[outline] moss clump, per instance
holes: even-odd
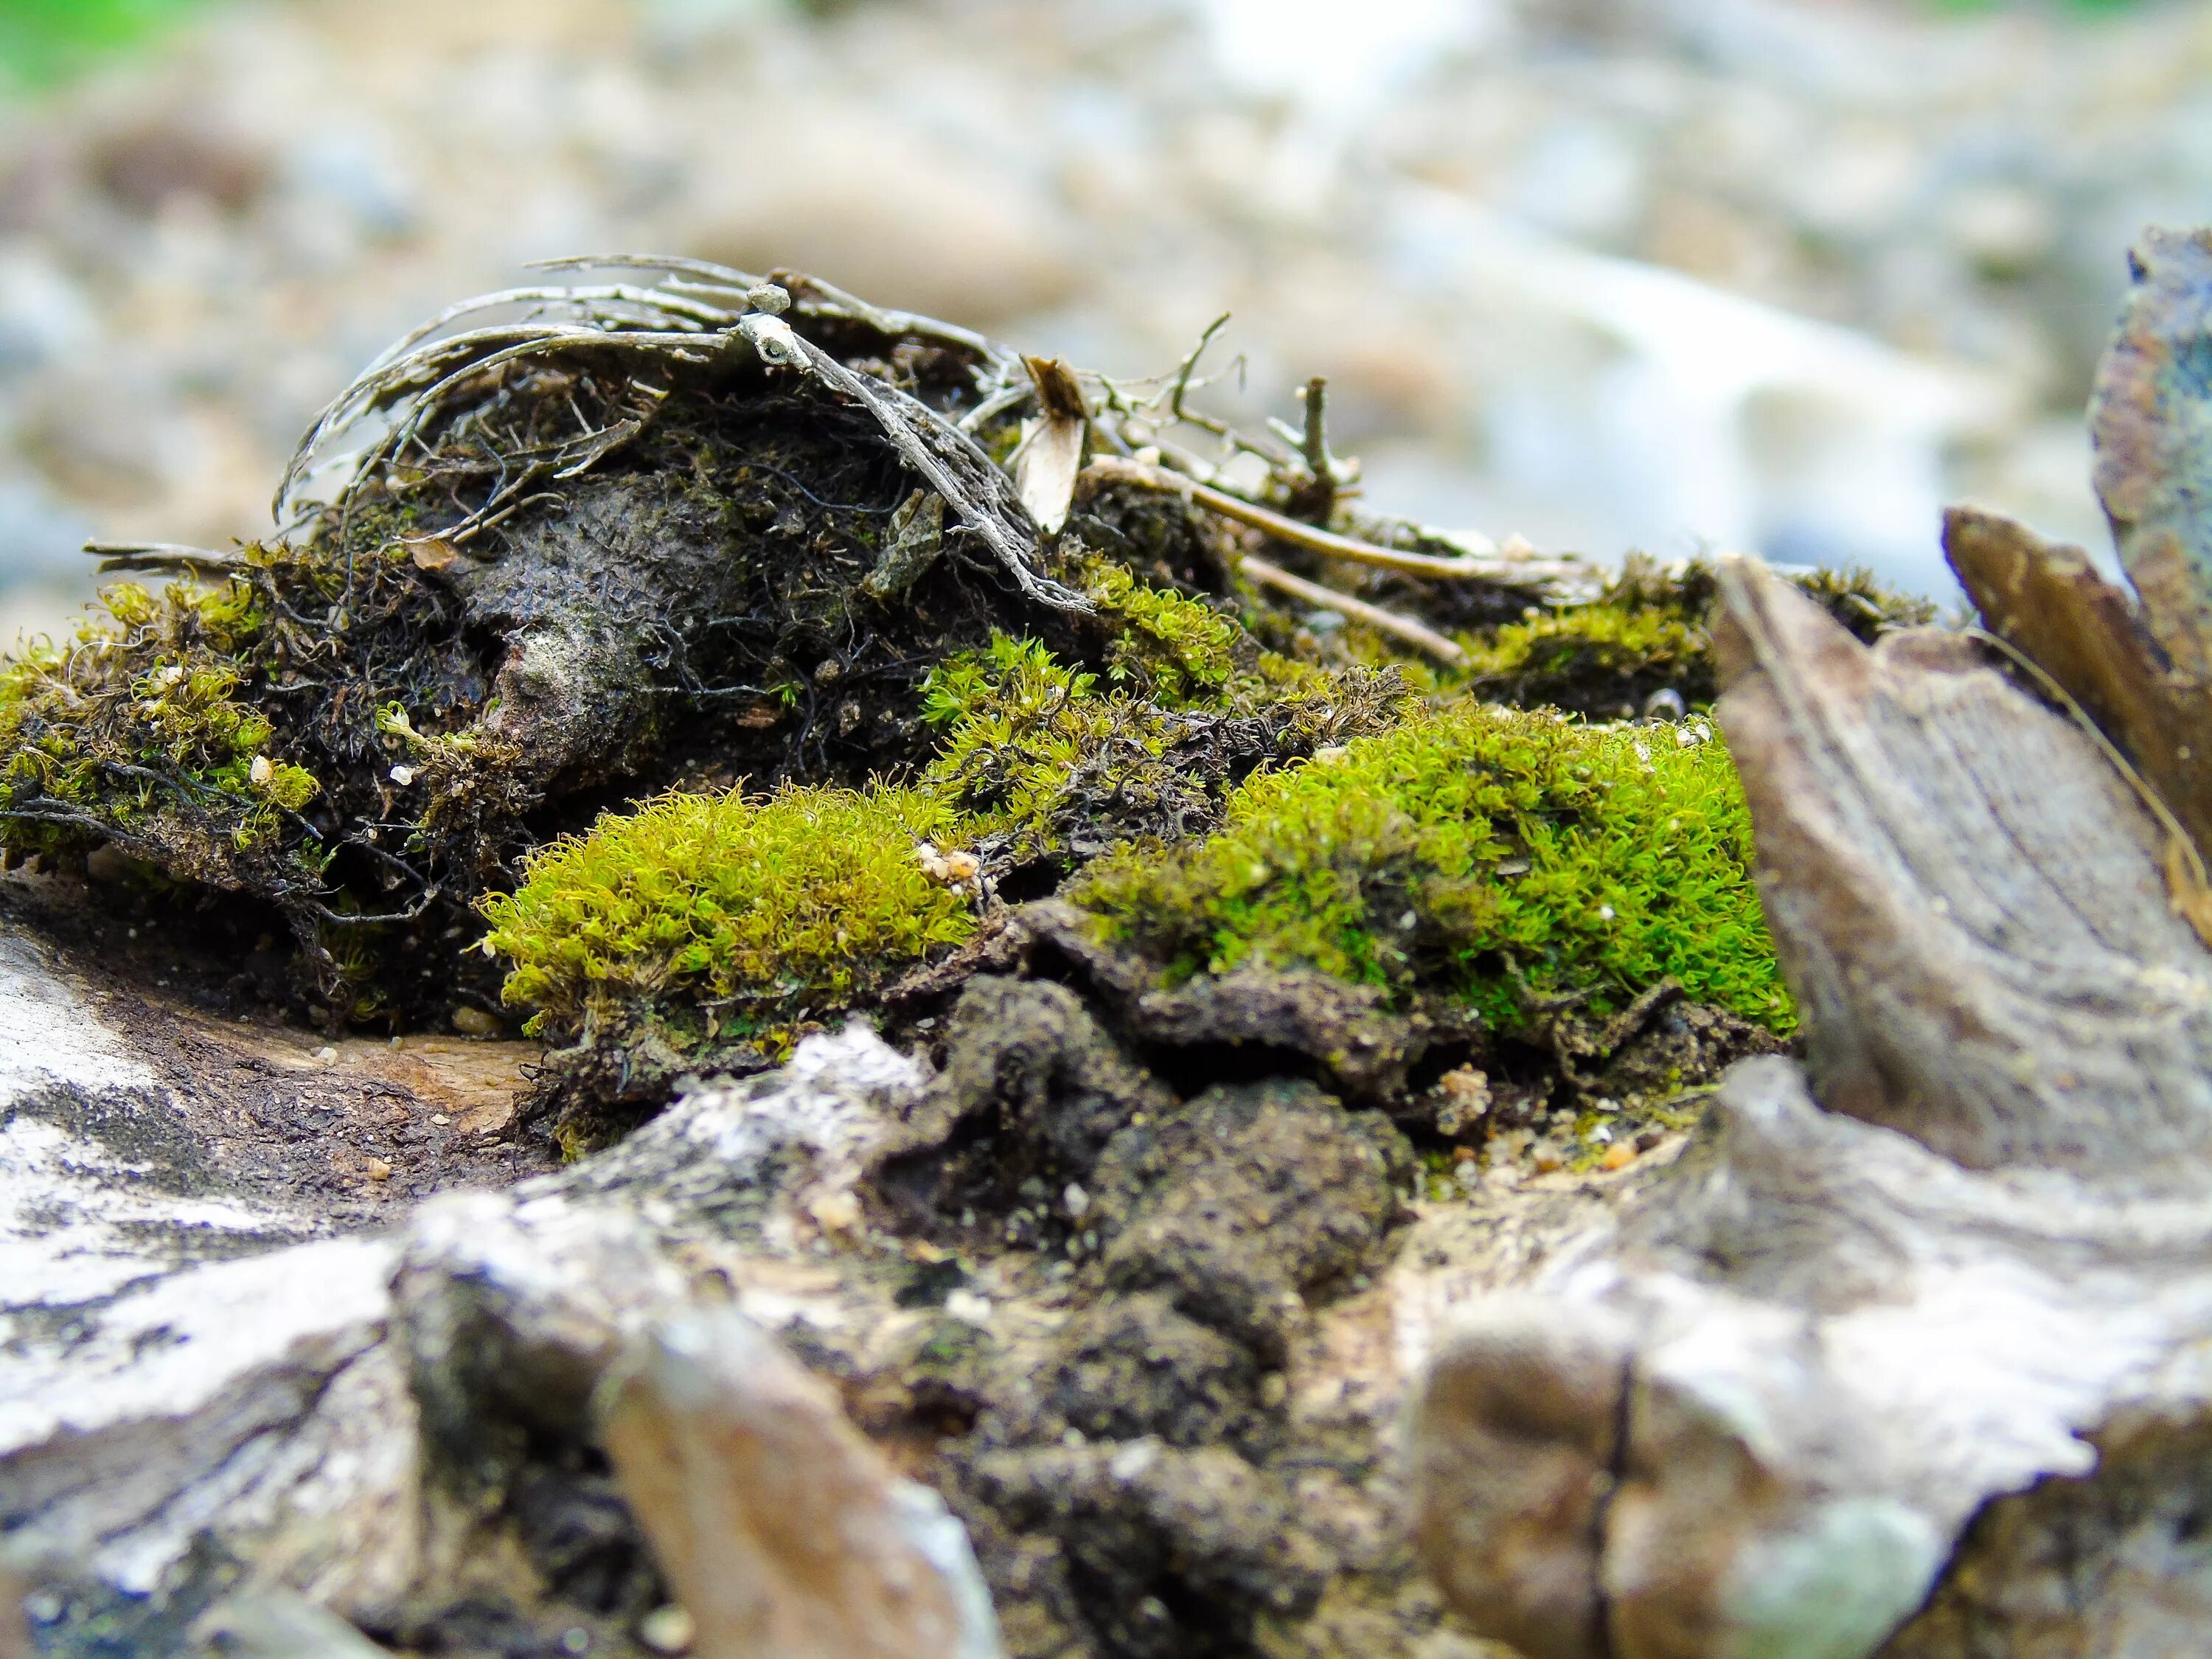
[[[314,882],[316,849],[297,835],[281,850],[279,831],[322,792],[315,772],[283,756],[246,658],[261,643],[268,615],[251,586],[236,580],[212,587],[174,583],[157,595],[131,582],[110,586],[64,644],[38,641],[0,669],[0,842],[11,854],[75,853],[109,839],[132,851],[158,852],[171,875],[235,888],[244,873],[282,887]]]
[[[1340,570],[1326,573],[1331,580],[1350,580],[1361,596],[1423,618],[1449,634],[1468,654],[1465,665],[1449,668],[1410,658],[1397,643],[1357,626],[1346,629],[1331,649],[1356,661],[1404,664],[1410,682],[1425,695],[1444,698],[1468,694],[1524,708],[1555,708],[1596,720],[1635,718],[1656,692],[1672,691],[1687,708],[1710,704],[1719,690],[1710,635],[1719,592],[1714,566],[1699,559],[1667,565],[1632,554],[1604,591],[1589,602],[1544,608],[1524,605],[1511,617],[1468,614],[1496,605],[1499,590],[1487,586],[1430,582],[1391,574],[1354,578]],[[1925,625],[1937,620],[1933,602],[1887,590],[1866,571],[1823,568],[1795,575],[1794,583],[1864,642],[1893,628]],[[1249,596],[1261,607],[1272,603],[1265,594]]]
[[[1186,849],[1130,848],[1097,863],[1069,891],[1109,939],[1158,961],[1171,981],[1248,963],[1313,969],[1386,988],[1397,1000],[1430,991],[1473,1004],[1497,1024],[1519,1024],[1531,999],[1577,992],[1600,1012],[1671,975],[1696,1000],[1718,1004],[1780,1032],[1795,1023],[1753,890],[1749,820],[1732,766],[1710,726],[1598,730],[1551,715],[1462,704],[1352,744],[1302,768],[1255,777],[1230,797],[1221,831]]]
[[[918,845],[958,836],[957,816],[934,797],[920,792],[788,787],[764,798],[731,793],[664,795],[627,814],[605,816],[588,834],[564,838],[534,854],[517,891],[486,900],[487,946],[514,962],[504,991],[509,1003],[534,1008],[533,1034],[574,1035],[592,1019],[649,1007],[658,1021],[688,1012],[697,1017],[693,1042],[745,1042],[777,1058],[805,1027],[854,1006],[904,969],[971,937],[976,919],[964,889],[927,871]]]
[[[1127,568],[1106,559],[1094,559],[1085,565],[1083,587],[1116,631],[1108,652],[1109,677],[1174,708],[1218,697],[1237,667],[1238,647],[1244,633],[1235,621],[1194,599],[1142,584]]]
[[[1662,689],[1674,689],[1687,703],[1710,702],[1714,693],[1709,640],[1703,626],[1675,606],[1601,603],[1549,611],[1498,629],[1486,640],[1470,640],[1468,672],[1471,690],[1518,707],[1557,706],[1593,714],[1601,711],[1583,707],[1599,686],[1608,713],[1638,711],[1645,699]]]
[[[923,719],[946,732],[922,784],[972,818],[975,836],[999,869],[1048,858],[1075,862],[1141,836],[1170,842],[1213,828],[1228,790],[1255,772],[1308,757],[1318,748],[1389,728],[1411,705],[1396,675],[1358,669],[1330,675],[1262,657],[1254,672],[1225,672],[1209,698],[1177,707],[1099,688],[1098,676],[1062,665],[1038,643],[1000,636],[985,651],[959,655],[933,672],[924,688]],[[1242,630],[1208,612],[1234,642]]]

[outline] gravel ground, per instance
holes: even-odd
[[[945,0],[799,9],[765,0],[298,0],[223,7],[149,53],[0,118],[0,635],[52,621],[87,587],[86,534],[222,544],[267,528],[266,495],[297,431],[356,367],[420,316],[552,255],[639,246],[811,270],[884,302],[942,313],[1121,374],[1160,371],[1222,310],[1246,371],[1213,395],[1240,419],[1289,414],[1307,374],[1330,376],[1339,446],[1365,456],[1373,500],[1442,522],[1596,552],[1750,545],[1783,560],[1849,559],[1938,592],[1933,515],[1948,497],[1971,495],[2078,538],[2098,531],[2077,411],[2140,225],[2196,217],[2212,178],[2212,11],[2156,8],[2093,25],[2014,15],[1955,21],[1838,0],[1368,0],[1355,29],[1337,6],[1243,0]]]

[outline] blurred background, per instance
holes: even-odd
[[[1948,594],[1934,538],[1942,502],[1972,497],[2075,539],[2100,538],[2080,408],[2141,227],[2212,219],[2212,6],[1947,0],[0,0],[0,641],[56,622],[90,588],[88,535],[222,544],[267,529],[269,490],[301,428],[371,355],[421,317],[550,255],[647,249],[807,269],[881,303],[935,313],[1110,373],[1168,369],[1218,312],[1245,366],[1209,395],[1232,419],[1295,418],[1294,386],[1326,374],[1338,449],[1364,457],[1370,502],[1438,525],[1603,555],[1750,547],[1784,561],[1861,562],[1895,582]]]

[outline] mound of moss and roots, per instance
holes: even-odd
[[[138,878],[126,902],[229,906],[292,936],[308,970],[289,976],[290,1012],[401,1029],[519,1016],[555,1047],[549,1102],[648,1111],[684,1071],[771,1063],[799,1034],[864,1012],[895,1025],[939,1018],[966,975],[1006,957],[1023,904],[1060,896],[1095,918],[1098,940],[1164,988],[1249,966],[1313,973],[1505,1030],[1562,999],[1598,1020],[1659,987],[1778,1030],[1789,1024],[1747,884],[1741,805],[1705,724],[1608,729],[1606,720],[1688,714],[1712,696],[1710,571],[1635,561],[1602,581],[1460,576],[1448,540],[1344,509],[1333,483],[1285,452],[1237,513],[1216,513],[1137,465],[1076,478],[1051,532],[1031,512],[1027,456],[1078,407],[1077,453],[1129,453],[1184,412],[1103,380],[1045,398],[1060,368],[790,275],[775,283],[672,260],[653,282],[490,296],[399,344],[342,397],[303,446],[302,467],[349,425],[385,423],[333,501],[298,508],[285,535],[224,555],[145,548],[113,556],[167,585],[114,586],[69,641],[32,647],[0,672],[0,845],[65,870],[106,849]],[[1819,575],[1807,585],[1862,631],[1925,617],[1859,578]],[[1335,556],[1358,539],[1411,554],[1413,574]],[[1259,580],[1261,552],[1304,586]]]
[[[1304,453],[1245,441],[1184,408],[1191,368],[1148,389],[1076,373],[814,283],[667,260],[630,281],[490,297],[402,342],[341,398],[303,447],[302,468],[348,428],[371,434],[333,501],[298,506],[284,533],[228,553],[122,549],[110,558],[163,585],[118,584],[68,640],[37,644],[0,667],[0,843],[12,860],[110,882],[94,901],[146,935],[262,964],[208,989],[210,1006],[404,1030],[514,1021],[543,1043],[522,1127],[576,1156],[622,1137],[696,1076],[757,1073],[856,1018],[916,1057],[929,1080],[890,1144],[819,1209],[807,1270],[894,1280],[902,1315],[855,1410],[901,1445],[966,1524],[1018,1659],[1414,1659],[1458,1638],[1388,1527],[1389,1479],[1364,1416],[1292,1404],[1312,1309],[1361,1294],[1388,1267],[1411,1203],[1455,1204],[1530,1170],[1623,1168],[1687,1126],[1725,1066],[1788,1041],[1796,1015],[1761,920],[1745,799],[1712,720],[1711,568],[1516,561],[1346,508],[1311,396]],[[1858,576],[1817,573],[1802,584],[1860,633],[1929,617]],[[471,1653],[473,1610],[425,1610],[423,1648]],[[1176,444],[1194,430],[1262,465],[1253,487]],[[228,941],[289,931],[298,960]]]

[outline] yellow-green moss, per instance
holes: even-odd
[[[1461,704],[1291,770],[1258,776],[1231,794],[1221,830],[1184,849],[1131,848],[1094,864],[1069,891],[1112,940],[1144,951],[1175,980],[1248,963],[1312,968],[1405,995],[1429,989],[1472,1001],[1494,1020],[1513,1024],[1528,996],[1585,991],[1600,1011],[1671,975],[1692,994],[1784,1031],[1795,1022],[1754,893],[1748,819],[1734,769],[1711,726],[1590,728],[1555,715]]]
[[[533,1031],[573,1030],[593,1003],[696,1006],[709,1024],[780,1052],[798,1027],[851,1007],[907,969],[969,938],[976,923],[970,899],[924,869],[916,844],[957,838],[958,816],[929,794],[910,790],[787,787],[765,798],[728,793],[665,795],[545,848],[530,860],[521,887],[481,907],[491,927],[486,946],[514,962],[504,991],[509,1003],[534,1009]]]
[[[1633,717],[1654,692],[1671,690],[1690,708],[1710,703],[1719,692],[1710,629],[1718,600],[1717,571],[1698,559],[1667,565],[1632,554],[1601,595],[1590,602],[1525,610],[1520,617],[1470,626],[1453,612],[1455,595],[1401,583],[1375,596],[1448,632],[1467,654],[1465,662],[1447,667],[1366,628],[1348,626],[1335,649],[1369,665],[1398,664],[1415,691],[1433,700],[1469,696],[1526,708],[1558,708],[1597,720]],[[1931,601],[1886,590],[1867,571],[1821,568],[1793,576],[1796,586],[1864,642],[1890,629],[1928,624],[1937,614]],[[1267,596],[1248,592],[1248,599],[1265,606]]]
[[[1194,599],[1142,584],[1124,565],[1097,557],[1085,566],[1083,586],[1087,596],[1119,629],[1109,653],[1109,673],[1117,684],[1125,684],[1172,708],[1218,696],[1237,667],[1237,647],[1243,633],[1236,622]]]
[[[1388,727],[1407,704],[1395,677],[1365,672],[1329,673],[1261,654],[1251,670],[1230,672],[1208,696],[1175,707],[1099,687],[1097,676],[1060,665],[1038,643],[1000,636],[983,651],[959,655],[932,672],[924,687],[923,719],[946,730],[921,785],[971,817],[975,836],[994,838],[1007,863],[1071,854],[1085,857],[1139,836],[1170,840],[1212,827],[1225,790],[1255,770],[1303,757],[1318,746]]]
[[[313,773],[271,756],[272,725],[248,700],[239,659],[257,643],[264,621],[252,590],[242,583],[173,583],[155,593],[131,582],[108,587],[63,644],[38,639],[0,667],[0,843],[18,854],[84,847],[112,832],[129,841],[151,831],[179,853],[183,872],[220,880],[225,848],[251,849],[270,835],[282,811],[298,812],[320,789]]]
[[[1486,639],[1468,636],[1467,674],[1471,690],[1522,707],[1577,703],[1592,685],[1605,685],[1616,701],[1665,686],[1686,690],[1688,702],[1708,702],[1712,694],[1709,640],[1703,626],[1669,606],[1636,606],[1601,603],[1551,611],[1498,629]]]

